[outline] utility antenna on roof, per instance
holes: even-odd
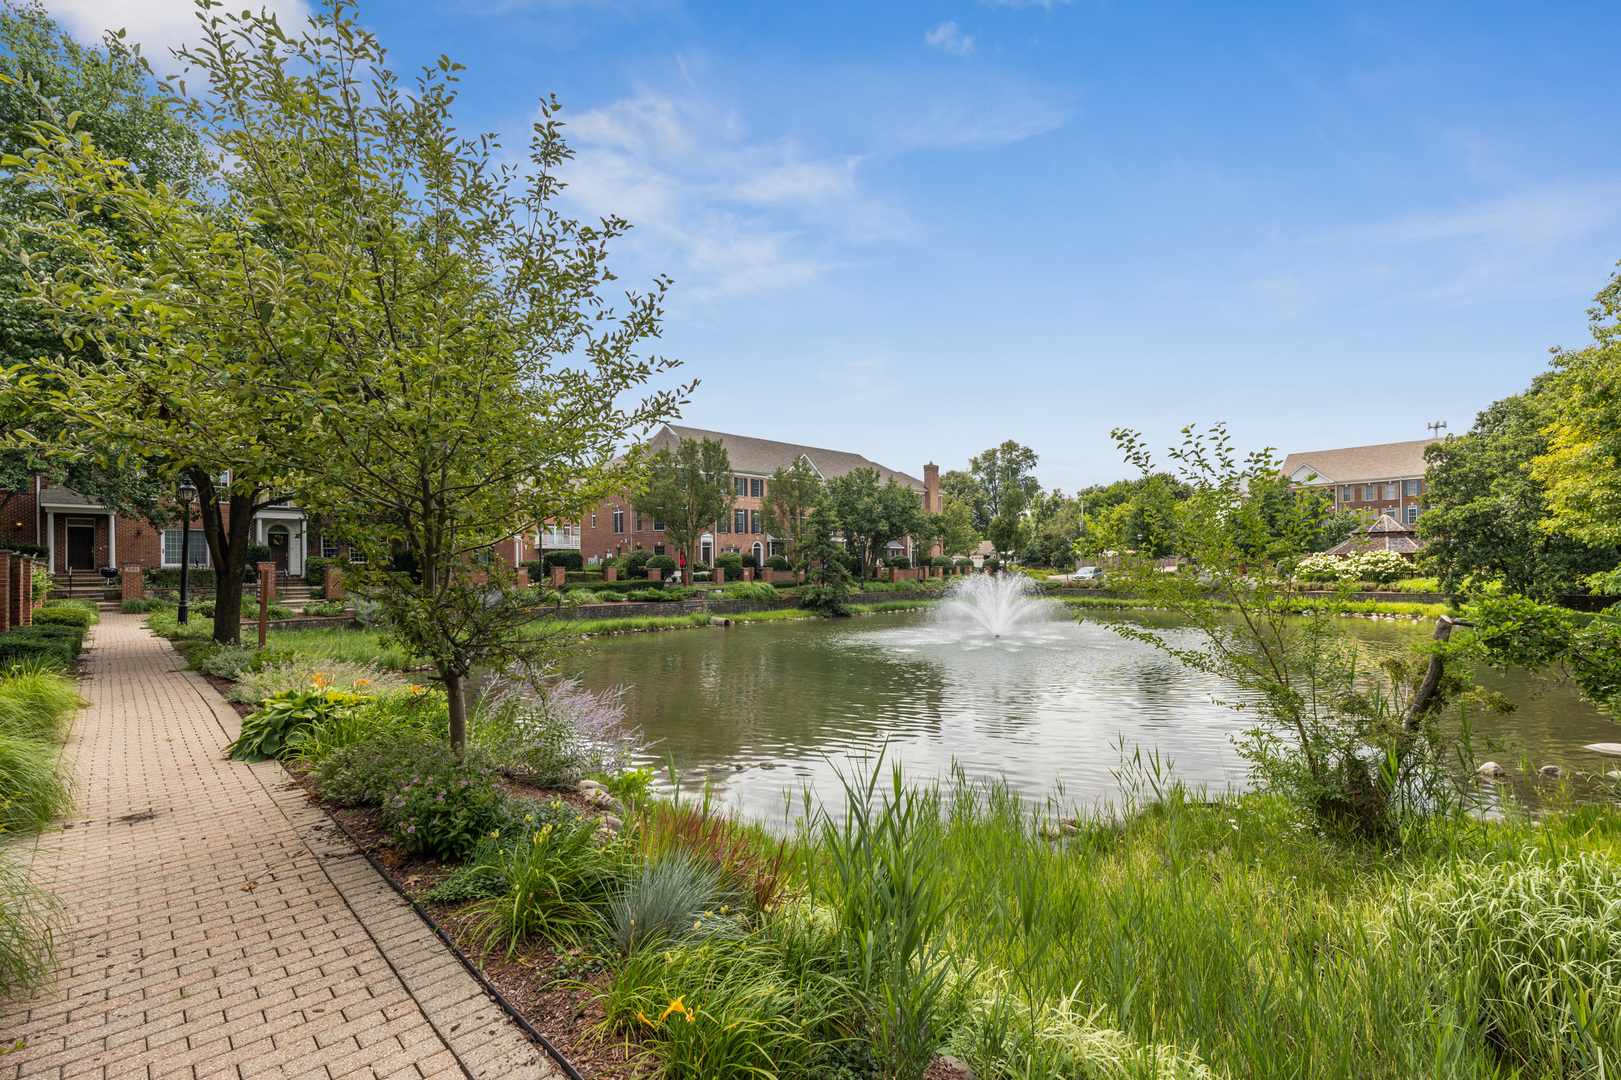
[[[1427,428],[1431,431],[1432,438],[1440,438],[1440,432],[1447,428],[1447,423],[1444,421],[1436,421],[1427,424]]]

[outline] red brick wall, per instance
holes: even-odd
[[[9,498],[0,514],[0,537],[10,541],[29,544],[41,543],[44,535],[37,530],[38,515],[34,488],[30,486],[23,491],[8,493]]]

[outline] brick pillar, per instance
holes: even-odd
[[[900,580],[899,574],[901,573],[898,568],[890,567],[888,570],[888,579],[891,584]]]
[[[529,571],[527,567],[519,567],[516,573],[517,587],[527,589],[530,583],[529,576]]]
[[[143,570],[139,565],[122,567],[120,572],[121,594],[121,600],[140,599],[144,597],[144,583]]]
[[[342,569],[336,565],[328,564],[324,569],[324,595],[327,600],[341,599],[344,597]]]
[[[32,557],[13,557],[12,565],[16,570],[13,579],[15,583],[13,599],[15,614],[12,619],[12,626],[27,626],[32,624],[32,615],[34,604],[32,593],[32,574],[35,561]]]
[[[715,567],[713,571],[712,579],[715,584],[725,584],[725,570],[720,567]]]
[[[618,582],[618,570],[616,566],[608,566],[603,569],[604,581],[608,583]]]
[[[755,569],[750,567],[744,567],[742,571],[744,582],[752,582],[754,579]]]
[[[648,581],[653,582],[662,581],[662,569],[658,568],[647,568]]]
[[[12,624],[10,598],[10,563],[15,557],[8,551],[0,551],[0,634],[10,630]]]
[[[566,568],[562,566],[554,566],[550,568],[549,580],[550,586],[553,590],[562,591],[566,588]]]

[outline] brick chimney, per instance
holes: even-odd
[[[940,492],[939,473],[939,467],[931,461],[924,466],[925,498],[925,509],[932,513],[936,513],[943,509]],[[940,545],[937,541],[930,547],[930,555],[937,556],[943,553]]]

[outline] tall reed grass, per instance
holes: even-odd
[[[43,988],[55,967],[57,929],[64,913],[60,901],[31,878],[27,869],[17,858],[16,849],[8,849],[0,835],[0,1001],[22,999]]]

